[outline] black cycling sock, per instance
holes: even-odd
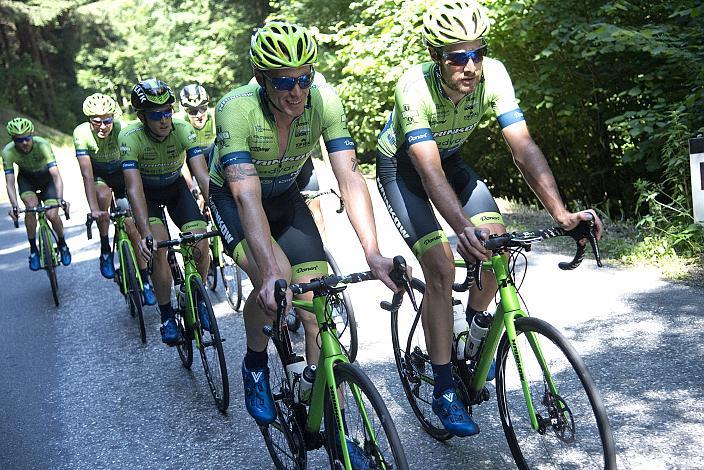
[[[102,236],[101,234],[100,238],[101,246],[101,254],[108,254],[111,252],[111,248],[108,235]]]
[[[39,252],[36,244],[36,238],[30,238],[28,239],[30,246],[30,254]]]
[[[161,323],[165,322],[168,318],[172,318],[174,317],[174,313],[170,301],[169,303],[161,305],[160,303],[159,308],[159,309],[161,317]]]
[[[431,363],[435,384],[433,394],[434,398],[439,398],[447,390],[453,387],[452,370],[450,363],[439,365]]]
[[[149,283],[149,276],[146,268],[144,269],[139,269],[141,279],[143,284],[145,284]]]
[[[244,359],[245,365],[249,370],[258,369],[263,369],[267,366],[268,360],[268,355],[266,350],[259,352],[253,350],[247,347],[247,352]]]
[[[64,248],[62,247],[67,246],[66,242],[64,237],[58,237],[57,242],[57,244],[59,248]]]

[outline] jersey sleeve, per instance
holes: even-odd
[[[46,168],[47,170],[58,165],[50,143],[45,141],[41,143],[40,151],[44,161],[46,164]]]
[[[139,143],[135,135],[131,130],[131,125],[126,128],[122,129],[118,137],[118,143],[120,151],[120,157],[122,164],[122,170],[139,169]]]
[[[89,157],[89,146],[87,140],[81,124],[74,129],[73,136],[73,140],[76,156],[77,157]]]
[[[250,125],[247,112],[238,108],[236,99],[223,104],[219,104],[215,113],[215,121],[217,126],[216,147],[216,157],[219,161],[222,168],[235,164],[246,163],[252,163],[252,160],[248,140],[250,133]]]
[[[401,131],[408,146],[424,141],[433,140],[428,110],[425,103],[433,100],[429,95],[428,88],[418,71],[413,71],[399,80],[395,89],[395,101],[394,112]]]
[[[499,60],[492,60],[486,63],[484,72],[486,76],[487,90],[491,100],[492,108],[502,129],[512,124],[525,120],[524,116],[517,102],[513,85],[509,75],[504,65]]]
[[[183,121],[183,123],[176,128],[179,133],[179,140],[183,143],[186,153],[186,159],[189,159],[199,155],[203,155],[201,147],[198,141],[198,137],[196,131],[190,123]]]
[[[322,135],[328,152],[332,153],[345,150],[354,150],[356,146],[348,130],[346,115],[340,98],[332,86],[324,84],[317,87],[321,98],[323,107],[322,120]]]

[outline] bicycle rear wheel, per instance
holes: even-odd
[[[521,354],[521,369],[517,366],[505,333],[498,347],[496,384],[498,405],[504,432],[515,461],[519,468],[616,468],[614,443],[606,412],[595,384],[584,362],[575,350],[559,331],[544,321],[534,318],[520,318],[515,321],[517,335],[516,342]],[[538,419],[538,431],[532,429],[518,373],[524,374]],[[529,336],[536,339],[547,367],[543,367],[529,341]],[[556,388],[548,386],[547,376],[551,376]]]
[[[355,362],[358,349],[358,343],[357,326],[351,301],[346,288],[342,293],[342,302],[333,306],[332,317],[336,325],[337,335],[346,351],[350,362]],[[335,275],[340,275],[341,271],[336,261],[328,250],[325,248],[326,259],[332,270]]]
[[[56,267],[54,263],[54,252],[53,237],[50,233],[48,228],[39,226],[42,247],[40,255],[41,255],[50,283],[53,298],[55,306],[59,307],[58,288],[58,283],[56,273]]]
[[[335,379],[338,387],[335,393],[343,416],[344,440],[349,453],[353,453],[353,468],[392,469],[408,469],[406,457],[394,423],[386,406],[372,382],[356,364],[339,363],[334,366]],[[326,392],[324,417],[325,429],[325,437],[331,468],[346,468],[342,451],[342,440],[339,433],[337,414],[330,395]]]
[[[393,349],[397,368],[405,394],[414,413],[427,433],[437,440],[444,441],[454,437],[444,427],[432,409],[434,382],[429,354],[425,342],[424,332],[421,324],[420,311],[414,312],[409,301],[403,304],[406,308],[401,311],[392,312],[391,320],[392,324],[391,332]],[[425,290],[425,284],[417,278],[412,278],[411,285],[417,302],[420,308]]]
[[[198,327],[197,335],[200,335],[200,345],[199,349],[203,367],[211,393],[219,410],[224,413],[228,409],[230,396],[228,376],[225,357],[216,317],[206,290],[200,278],[193,276],[191,280],[191,290],[198,315],[195,316]],[[200,313],[201,308],[206,308],[209,324],[209,331],[202,328]]]
[[[127,290],[124,294],[130,309],[130,313],[137,318],[140,330],[140,337],[142,342],[146,344],[146,331],[144,321],[143,310],[141,298],[141,288],[137,276],[133,256],[133,252],[129,249],[122,249],[121,258],[124,262],[124,266],[120,266],[122,275],[124,275],[126,280]]]
[[[221,272],[227,300],[233,310],[239,311],[243,300],[242,287],[242,271],[229,256],[223,256],[223,264],[221,268]]]
[[[276,409],[276,419],[272,424],[260,427],[265,443],[276,469],[305,469],[307,465],[307,453],[302,430],[306,414],[305,406],[295,403],[293,395],[287,375],[283,357],[284,353],[277,347],[273,338],[267,345],[268,353],[269,381]]]

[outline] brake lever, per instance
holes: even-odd
[[[154,241],[152,236],[150,235],[151,236],[147,236],[145,241],[149,252],[153,254]],[[148,274],[150,274],[151,276],[153,269],[153,257],[147,262],[147,266]]]
[[[90,215],[92,214],[87,214],[87,218],[85,223],[87,232],[87,236],[88,240],[92,240],[92,224],[94,220],[94,218]]]
[[[417,303],[410,282],[408,278],[406,260],[401,256],[397,256],[393,258],[394,267],[391,276],[392,280],[398,285],[402,286],[407,294],[415,310],[418,309]],[[402,297],[403,294],[395,293],[394,295],[393,304],[397,304],[398,297]]]

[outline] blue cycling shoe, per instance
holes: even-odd
[[[30,270],[34,271],[38,271],[39,270],[41,266],[39,254],[38,252],[31,252],[29,258],[29,266]]]
[[[210,330],[209,316],[207,306],[203,300],[198,303],[198,308],[200,320],[201,325],[204,330],[209,332]]]
[[[64,266],[68,266],[71,264],[71,260],[72,260],[71,254],[67,245],[65,245],[61,247],[60,246],[59,250],[61,262]]]
[[[150,306],[155,305],[157,301],[154,290],[150,283],[144,281],[143,286],[143,303]]]
[[[276,410],[269,385],[269,368],[248,370],[243,359],[242,366],[242,373],[244,385],[246,409],[255,420],[259,426],[263,426],[268,425],[274,422],[276,415]]]
[[[372,468],[369,458],[365,453],[361,446],[357,442],[346,436],[345,439],[350,462],[353,469],[368,469]],[[338,452],[341,460],[342,458],[339,439],[336,442]]]
[[[162,324],[160,328],[162,337],[162,342],[171,345],[179,341],[179,331],[174,317],[168,317]]]
[[[495,376],[496,368],[496,363],[495,359],[492,359],[492,362],[486,378],[487,381],[491,381],[494,380]]]
[[[113,256],[111,252],[101,254],[99,258],[101,275],[105,278],[109,279],[113,279],[115,276],[115,272]]]
[[[466,410],[463,404],[459,398],[454,388],[450,388],[443,393],[439,398],[433,398],[432,407],[433,412],[437,415],[447,431],[456,436],[461,437],[465,437],[475,435],[480,432],[478,425],[473,420]]]

